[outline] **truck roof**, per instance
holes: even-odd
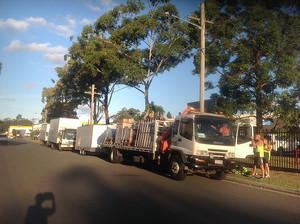
[[[227,118],[223,115],[219,114],[208,113],[198,112],[192,112],[186,115],[179,115],[175,118],[187,117],[191,117],[194,118],[196,116],[206,116],[220,118]]]

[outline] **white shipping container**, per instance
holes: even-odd
[[[75,147],[76,150],[82,150],[92,152],[98,152],[98,146],[102,144],[104,140],[106,135],[105,131],[107,130],[107,125],[86,125],[88,126],[79,127],[77,130],[76,140]]]
[[[40,134],[40,140],[44,142],[47,142],[48,141],[48,137],[50,128],[50,124],[44,123],[41,125]]]

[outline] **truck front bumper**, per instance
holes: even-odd
[[[190,164],[191,168],[196,169],[223,169],[230,170],[236,168],[236,164],[234,160],[232,159],[217,158],[203,157],[192,157],[190,160]]]

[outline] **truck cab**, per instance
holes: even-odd
[[[214,171],[221,178],[225,177],[223,173],[227,170],[235,168],[235,164],[233,160],[235,157],[235,140],[231,123],[228,119],[221,115],[195,112],[185,115],[179,115],[175,120],[173,125],[170,150],[172,154],[177,154],[181,157],[182,161],[189,169],[196,170]]]
[[[246,157],[254,155],[253,146],[251,138],[251,136],[255,136],[257,133],[257,128],[251,124],[247,123],[239,123],[237,127],[236,140],[236,158],[246,158]]]
[[[72,129],[66,128],[59,131],[59,135],[58,135],[60,139],[59,140],[60,144],[59,145],[60,148],[74,148],[75,144],[76,135],[77,131],[77,129]]]

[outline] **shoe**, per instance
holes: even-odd
[[[254,178],[255,176],[254,177],[251,173],[249,176],[250,178]]]
[[[263,180],[266,180],[266,177],[262,177],[259,179]]]
[[[268,174],[267,173],[266,178],[270,178],[270,175]]]

